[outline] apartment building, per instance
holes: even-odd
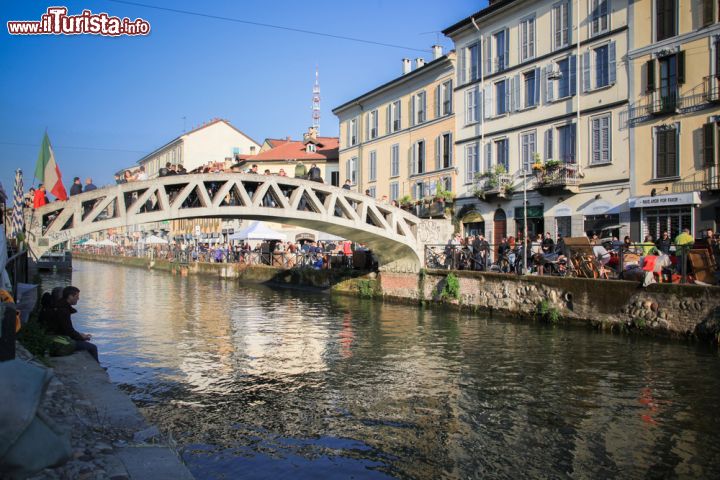
[[[455,130],[455,156],[458,160],[460,197],[456,203],[456,212],[466,234],[483,233],[496,244],[504,236],[521,236],[527,219],[528,234],[532,236],[545,231],[564,236],[576,236],[597,233],[609,228],[618,236],[629,232],[630,163],[629,158],[629,133],[622,120],[628,106],[628,68],[625,60],[629,36],[627,0],[541,0],[535,1],[504,0],[490,2],[489,6],[442,31],[453,40],[457,54],[457,82],[454,90]]]
[[[698,239],[705,228],[717,229],[720,223],[718,164],[718,127],[720,119],[720,26],[718,19],[720,4],[717,0],[636,0],[629,5],[630,27],[630,49],[627,55],[631,82],[627,121],[630,134],[632,182],[630,203],[632,239],[639,240],[649,233],[655,238],[666,230],[674,236],[687,227]]]
[[[455,191],[457,183],[457,167],[453,155],[455,119],[453,105],[455,58],[454,51],[443,56],[441,46],[433,46],[433,60],[426,64],[423,58],[417,58],[413,69],[410,59],[403,59],[402,75],[333,109],[340,122],[340,149],[339,154],[340,182],[350,179],[353,189],[360,192],[369,191],[370,196],[380,199],[387,195],[389,200],[399,200],[407,195],[416,201],[433,195],[439,190]]]

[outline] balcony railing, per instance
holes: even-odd
[[[711,107],[713,103],[720,102],[720,82],[715,76],[704,77],[702,83],[687,93],[671,92],[663,95],[658,91],[647,94],[644,100],[633,105],[627,110],[627,122],[631,125],[646,121],[659,116],[687,113]]]
[[[577,187],[579,184],[579,179],[577,165],[571,164],[563,164],[552,168],[547,168],[537,173],[538,177],[537,188],[558,188]]]
[[[477,184],[478,188],[487,194],[493,194],[504,193],[507,187],[512,184],[512,175],[508,174],[497,174],[490,177],[482,178],[478,180]]]

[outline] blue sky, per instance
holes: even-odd
[[[338,122],[330,109],[399,75],[402,57],[431,59],[430,46],[438,41],[447,52],[453,44],[438,32],[483,7],[487,1],[453,0],[444,1],[418,0],[315,1],[242,1],[136,0],[140,3],[359,38],[427,50],[423,53],[168,12],[109,1],[44,2],[31,0],[3,0],[0,52],[0,181],[10,194],[16,167],[24,170],[26,187],[30,183],[43,133],[47,128],[66,187],[74,176],[93,177],[97,186],[112,183],[112,174],[183,132],[215,117],[225,118],[259,143],[266,137],[300,136],[311,122],[311,96],[315,66],[319,65],[321,89],[321,135],[338,135]],[[4,23],[10,20],[37,20],[52,5],[67,6],[70,14],[78,14],[85,9],[133,19],[141,17],[149,21],[153,32],[147,37],[51,36],[10,36]]]

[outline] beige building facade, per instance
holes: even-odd
[[[631,20],[631,46],[627,56],[632,82],[630,88],[631,101],[627,121],[631,139],[631,164],[633,179],[630,202],[633,240],[641,240],[648,234],[656,238],[667,230],[673,237],[687,227],[696,238],[701,238],[706,227],[716,229],[720,223],[720,205],[717,200],[720,183],[718,179],[718,127],[720,119],[720,92],[718,85],[720,74],[720,26],[718,19],[720,4],[717,0],[636,0],[628,7]]]
[[[628,48],[629,29],[627,0],[541,0],[532,2],[505,0],[494,3],[443,31],[453,40],[457,53],[457,84],[454,94],[456,128],[455,155],[459,169],[459,197],[455,210],[465,234],[483,233],[491,243],[498,243],[503,236],[522,236],[526,217],[529,236],[545,232],[566,237],[608,232],[621,236],[629,232],[630,163],[629,158],[629,132],[623,125],[623,114],[628,108],[628,69],[624,58]]]
[[[442,56],[440,46],[434,46],[434,59],[427,64],[422,58],[415,59],[414,69],[410,59],[403,59],[401,76],[334,109],[333,113],[340,119],[340,144],[339,157],[340,183],[350,180],[352,189],[361,192],[369,191],[370,196],[380,200],[387,196],[388,201],[406,199],[418,200],[433,196],[440,191],[457,191],[457,167],[453,152],[455,118],[453,97],[455,60],[454,51]]]

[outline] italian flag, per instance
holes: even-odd
[[[49,138],[46,131],[44,136],[40,152],[39,153],[35,169],[35,177],[41,181],[45,186],[47,191],[51,193],[59,200],[67,200],[68,196],[62,182],[61,174],[58,166],[55,160],[54,154],[50,144]]]

